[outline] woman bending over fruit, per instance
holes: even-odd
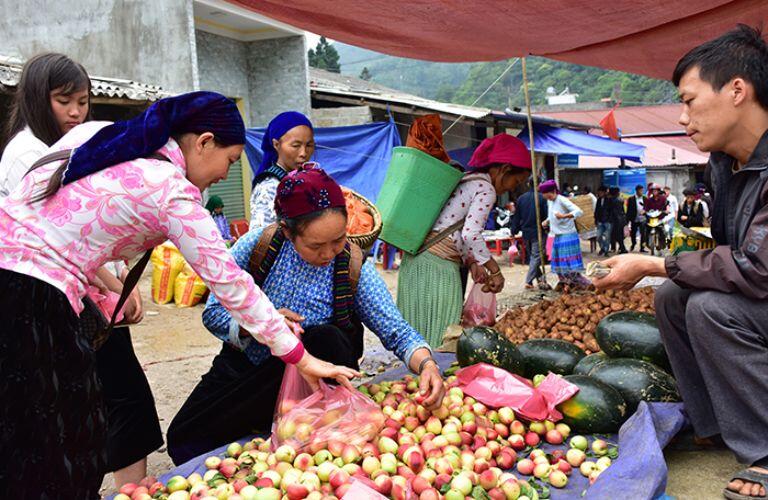
[[[371,263],[363,261],[362,250],[347,241],[347,213],[341,188],[320,168],[304,168],[290,173],[280,182],[275,203],[278,224],[254,230],[237,241],[231,252],[239,266],[250,273],[280,312],[303,327],[302,342],[307,350],[319,359],[356,369],[363,352],[363,323],[375,333],[384,345],[419,375],[424,407],[434,408],[440,405],[444,393],[443,382],[428,345],[419,333],[402,318],[385,284]],[[249,339],[250,335],[215,297],[211,297],[203,314],[204,325],[225,343],[210,368],[171,423],[167,436],[170,456],[178,464],[207,451],[257,431],[267,432],[270,428],[285,364],[262,345]]]

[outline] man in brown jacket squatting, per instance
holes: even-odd
[[[693,49],[679,61],[673,75],[682,103],[680,123],[700,150],[711,153],[706,175],[713,196],[712,233],[717,244],[715,248],[661,258],[634,254],[618,256],[604,261],[612,269],[608,276],[594,281],[598,288],[629,289],[645,276],[662,276],[671,278],[657,291],[655,300],[657,319],[668,355],[696,436],[714,441],[721,439],[748,468],[735,475],[722,493],[729,499],[765,499],[768,480],[768,300],[768,123],[768,46],[758,30],[741,25],[737,29]]]

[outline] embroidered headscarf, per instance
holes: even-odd
[[[473,154],[468,164],[468,170],[476,170],[489,167],[495,164],[509,164],[520,168],[531,169],[531,163],[530,152],[521,140],[508,134],[500,134],[493,137],[483,140]]]
[[[553,192],[553,191],[557,192],[558,190],[558,186],[555,180],[547,180],[539,185],[539,192],[543,194],[544,193]]]
[[[257,175],[276,163],[278,159],[278,154],[273,144],[273,139],[278,140],[290,130],[298,126],[306,126],[313,130],[312,122],[304,114],[294,111],[288,111],[278,115],[270,121],[263,137],[261,147],[263,154],[262,160],[258,170],[255,174]]]
[[[279,218],[293,218],[330,208],[346,207],[346,202],[340,187],[325,171],[317,167],[307,168],[303,167],[289,173],[278,185],[275,201],[275,211]]]
[[[62,179],[62,186],[114,165],[144,157],[155,152],[167,143],[170,137],[179,134],[212,132],[219,143],[225,146],[245,144],[245,127],[241,116],[234,102],[220,94],[213,92],[199,91],[159,100],[140,115],[130,120],[118,122],[103,128],[84,144],[74,150]]]

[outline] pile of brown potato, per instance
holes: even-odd
[[[532,338],[548,338],[565,340],[573,343],[589,354],[601,351],[594,336],[598,322],[610,313],[625,310],[630,310],[654,314],[654,292],[651,286],[624,292],[611,290],[578,295],[562,295],[555,300],[545,300],[530,306],[510,309],[501,316],[494,327],[516,344]]]

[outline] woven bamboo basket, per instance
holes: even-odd
[[[348,191],[366,207],[373,218],[373,230],[367,233],[352,235],[348,235],[348,240],[357,245],[367,253],[378,238],[383,226],[381,215],[376,206],[365,197],[348,188],[344,189]]]

